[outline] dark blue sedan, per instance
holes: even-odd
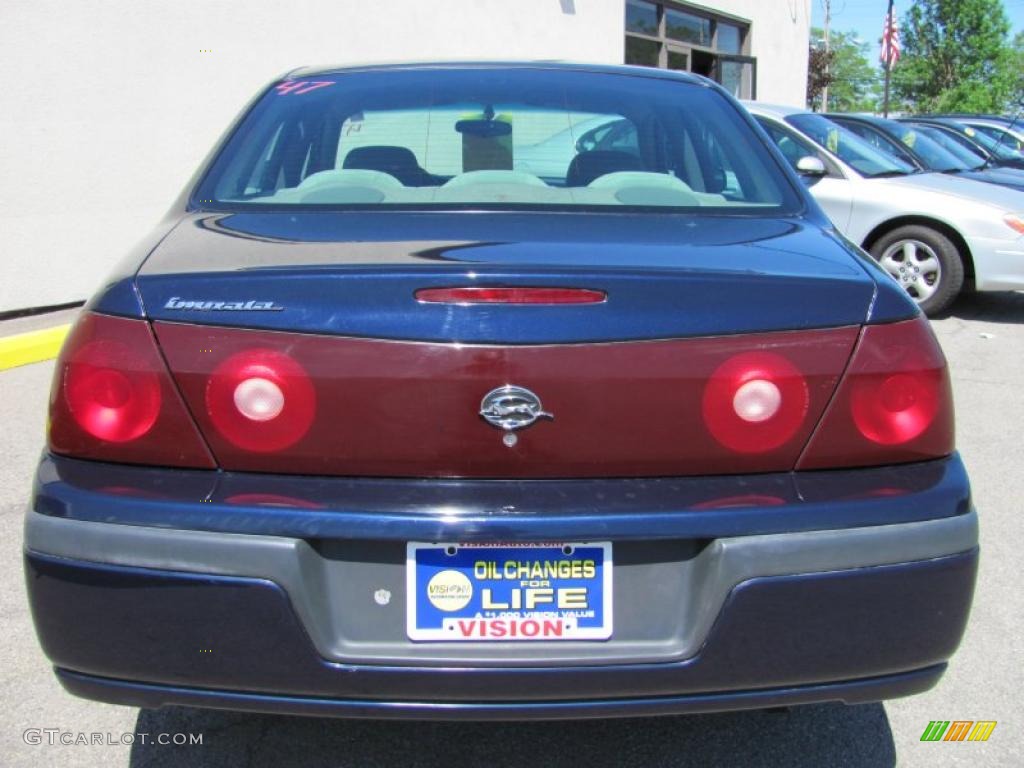
[[[926,125],[918,126],[870,115],[852,114],[827,114],[829,119],[848,129],[878,148],[910,164],[921,172],[937,172],[994,184],[1024,191],[1024,169],[1005,166],[999,167],[984,158],[965,149],[959,144],[942,141],[947,135],[939,127]]]
[[[938,682],[966,627],[978,559],[977,524],[965,469],[954,447],[953,406],[944,355],[914,302],[864,254],[838,235],[765,134],[725,91],[703,78],[648,69],[540,64],[435,65],[299,70],[272,84],[251,103],[166,218],[86,307],[57,361],[47,440],[26,522],[24,563],[38,637],[66,690],[88,698],[149,708],[172,704],[351,717],[509,719],[623,716],[756,708],[832,700],[855,703],[919,693]],[[630,124],[629,141],[599,147],[547,138],[602,123]],[[569,153],[548,163],[565,174],[543,179],[516,165],[521,147]]]

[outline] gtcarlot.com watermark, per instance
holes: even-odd
[[[67,730],[59,728],[30,728],[23,732],[22,738],[27,745],[104,746],[141,744],[146,745],[186,746],[203,744],[203,734],[182,732],[172,733],[124,732],[87,732]]]

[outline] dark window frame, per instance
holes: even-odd
[[[728,61],[751,65],[750,99],[757,100],[757,58],[750,55],[751,43],[751,21],[742,18],[670,0],[646,0],[657,8],[657,33],[652,35],[625,29],[625,37],[652,42],[659,46],[657,68],[668,69],[669,52],[687,55],[687,71],[692,71],[694,51],[714,56],[715,64],[711,77],[721,83],[720,63]],[[707,46],[687,41],[678,40],[667,36],[667,11],[677,11],[709,21],[711,25],[711,38]],[[740,53],[720,50],[718,46],[719,24],[725,24],[740,29]],[[627,6],[624,2],[624,20]]]

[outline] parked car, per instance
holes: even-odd
[[[299,714],[429,718],[572,718],[754,708],[820,701],[868,702],[927,690],[940,678],[966,627],[978,559],[977,518],[953,434],[953,405],[945,359],[927,321],[903,290],[836,230],[762,131],[727,91],[696,76],[645,68],[537,63],[302,69],[269,86],[249,107],[149,239],[89,302],[57,361],[47,436],[24,533],[28,593],[39,639],[63,686],[80,696],[146,708],[174,704]],[[567,119],[569,114],[617,114],[637,128],[637,152],[579,151],[557,185],[515,169],[515,134]]]
[[[979,118],[995,122],[1002,125],[1008,126],[1017,120],[1015,118],[1004,115],[969,113],[926,113],[921,116],[927,118],[933,117],[946,118],[963,121],[966,118]]]
[[[891,276],[901,284],[929,315],[939,313],[950,305],[967,282],[978,290],[1010,290],[1024,288],[1024,194],[1010,189],[950,175],[918,172],[915,167],[875,148],[849,130],[819,114],[791,108],[752,104],[747,106],[779,147],[793,167],[803,171],[818,202],[822,205],[840,231],[871,254]],[[818,161],[801,169],[800,164],[806,157]]]
[[[1007,120],[999,117],[995,118],[987,116],[970,116],[957,119],[963,124],[970,127],[996,141],[999,145],[1008,147],[1019,154],[1024,150],[1024,127],[1019,120]]]
[[[919,117],[899,117],[900,122],[934,126],[959,137],[970,145],[981,147],[987,155],[992,156],[991,164],[1016,168],[1024,168],[1024,156],[1008,142],[1001,142],[971,126],[954,119],[941,117]]]
[[[952,132],[939,126],[913,122],[894,120],[901,124],[906,125],[926,136],[949,152],[959,158],[961,162],[970,167],[978,167],[986,170],[998,167],[996,158],[981,146],[968,138],[954,131]],[[1009,169],[1016,173],[1021,169]],[[1003,166],[1003,171],[1008,168]]]
[[[1001,162],[999,158],[981,144],[955,128],[939,124],[916,122],[911,119],[897,118],[897,122],[907,125],[924,133],[948,150],[957,154],[967,163],[975,163],[974,158],[980,158],[985,164],[986,169],[994,168],[1009,169],[1016,171],[1021,169],[1011,167]]]
[[[920,171],[953,174],[959,177],[997,184],[1019,190],[1024,190],[1024,169],[990,167],[984,158],[970,152],[966,157],[954,147],[944,146],[924,129],[909,124],[867,115],[827,114],[829,119],[855,133],[870,144],[911,164]]]

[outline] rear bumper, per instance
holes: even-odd
[[[308,639],[309,650],[326,661],[347,664],[422,666],[474,665],[499,666],[630,664],[683,661],[697,656],[738,595],[764,583],[794,594],[795,610],[789,610],[794,628],[807,625],[807,600],[831,591],[829,586],[840,573],[853,583],[881,584],[933,569],[947,557],[975,549],[978,523],[974,512],[940,520],[837,530],[717,538],[712,541],[613,541],[615,593],[626,600],[616,611],[614,638],[607,642],[567,641],[548,643],[484,642],[480,643],[412,642],[405,637],[406,571],[404,543],[361,540],[311,542],[295,538],[164,529],[69,520],[29,512],[25,540],[31,572],[46,577],[30,589],[34,599],[49,599],[54,606],[37,611],[37,622],[95,602],[90,611],[109,614],[113,602],[125,597],[124,616],[146,613],[141,604],[163,583],[191,596],[189,614],[200,620],[199,609],[226,591],[249,595],[253,606],[228,613],[242,627],[256,627],[271,603],[277,604],[275,623],[288,616]],[[853,591],[844,610],[836,611],[821,628],[838,627],[869,610]],[[174,620],[157,609],[149,624],[160,627]],[[58,638],[82,632],[69,623],[54,630]],[[394,596],[386,606],[374,601],[378,589]],[[760,633],[757,622],[741,631]],[[186,647],[205,648],[197,635],[191,645]],[[866,668],[866,675],[891,670]],[[747,617],[758,602],[742,609]],[[109,644],[97,636],[101,652]],[[888,585],[871,601],[883,599]],[[217,623],[213,614],[201,620]]]
[[[57,676],[64,688],[74,695],[102,702],[149,708],[174,705],[291,715],[379,719],[465,720],[518,720],[584,719],[616,717],[640,717],[745,710],[834,701],[853,704],[884,700],[921,693],[933,687],[946,669],[944,664],[920,670],[875,678],[827,684],[757,690],[653,697],[578,701],[488,702],[387,701],[264,694],[147,684],[109,679],[58,669]]]
[[[149,706],[176,703],[268,711],[359,716],[462,717],[588,717],[734,709],[829,700],[866,701],[918,692],[933,686],[959,642],[969,613],[978,553],[974,548],[957,554],[904,563],[810,573],[747,578],[730,590],[698,652],[686,659],[643,663],[551,664],[550,648],[530,647],[538,666],[480,664],[375,664],[329,661],[319,652],[282,586],[268,580],[90,563],[28,552],[26,559],[30,597],[39,638],[70,691],[106,701]]]
[[[206,502],[192,502],[208,516],[203,530],[99,521],[111,517],[173,515],[167,504],[121,494],[122,485],[101,492],[52,483],[39,492],[26,521],[26,568],[30,601],[40,641],[69,691],[100,700],[147,706],[176,703],[264,711],[371,717],[492,718],[596,717],[737,709],[830,700],[857,702],[917,693],[934,685],[959,642],[968,617],[977,565],[977,521],[959,460],[953,457],[940,466],[907,466],[898,471],[914,490],[884,490],[825,505],[808,498],[764,507],[694,509],[645,515],[660,522],[650,530],[625,528],[626,513],[610,512],[606,527],[597,508],[585,516],[592,540],[611,540],[615,554],[615,632],[608,642],[411,643],[405,636],[404,540],[445,525],[444,540],[578,539],[582,519],[554,509],[541,526],[535,516],[492,514],[439,522],[436,515],[389,517],[349,529],[349,536],[281,535],[303,523],[298,509],[273,533],[239,533],[264,513],[257,509],[235,514]],[[809,511],[823,507],[838,519],[887,515],[899,522],[783,532],[687,535],[686,527],[737,528],[810,520]],[[327,512],[315,512],[307,520],[317,526],[335,525]],[[265,511],[277,526],[286,510],[273,506]],[[381,588],[395,596],[386,606],[373,600]],[[186,509],[185,519],[200,520],[198,509]],[[56,510],[64,497],[64,516],[38,512]],[[537,493],[557,492],[546,482]],[[832,483],[846,496],[850,485]]]

